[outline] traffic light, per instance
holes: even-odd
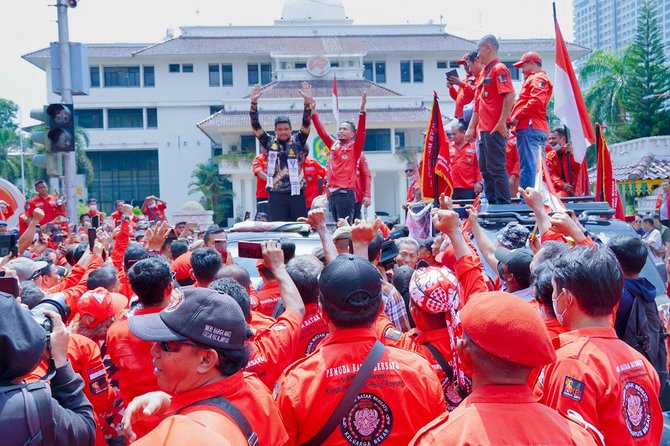
[[[49,142],[46,136],[49,130],[49,124],[46,111],[48,106],[45,106],[41,109],[34,109],[30,111],[30,117],[34,119],[43,123],[44,129],[40,131],[35,131],[31,132],[31,140],[34,142],[45,146],[46,150],[49,151]]]
[[[51,152],[70,152],[75,150],[74,135],[74,121],[73,108],[72,104],[51,104],[46,108],[48,130],[47,137],[48,143],[47,150]]]
[[[66,0],[67,6],[71,8],[75,8],[77,6],[78,0]]]

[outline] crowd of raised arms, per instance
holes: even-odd
[[[68,221],[65,201],[50,193],[44,181],[35,184],[36,195],[19,210],[0,200],[0,282],[0,445],[354,445],[660,445],[667,392],[666,318],[657,308],[656,296],[666,294],[641,273],[647,262],[665,262],[670,271],[669,180],[663,183],[654,214],[636,216],[628,235],[606,238],[588,231],[574,213],[548,212],[542,192],[534,188],[537,163],[544,157],[555,194],[565,197],[578,195],[579,168],[563,128],[548,129],[546,111],[553,90],[538,53],[527,52],[516,65],[526,77],[516,97],[508,68],[497,59],[498,41],[488,34],[461,61],[468,78],[447,77],[458,123],[448,128],[453,190],[437,199],[424,238],[408,227],[391,227],[378,218],[361,218],[371,203],[371,177],[364,154],[367,94],[362,95],[358,122],[340,121],[335,138],[321,124],[309,83],[303,82],[304,114],[296,133],[288,117],[276,116],[273,136],[260,127],[262,87],[252,87],[249,122],[262,150],[252,164],[257,179],[255,221],[245,221],[239,231],[187,221],[168,221],[168,203],[151,194],[138,209],[118,199],[113,213],[104,215],[93,197],[77,223]],[[479,215],[484,196],[490,204],[506,205],[518,197],[532,214],[535,226],[511,222],[491,236]],[[418,164],[407,164],[408,193],[399,204],[411,215],[413,206],[424,201]],[[309,157],[307,141],[312,123],[330,152],[325,167]],[[278,221],[308,230],[306,236],[269,236]],[[19,213],[16,229],[6,222]],[[237,233],[246,231],[257,236],[248,240]]]

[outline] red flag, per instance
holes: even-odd
[[[541,193],[545,207],[554,212],[565,212],[566,209],[561,200],[558,196],[553,186],[553,183],[549,174],[545,159],[542,156],[543,146],[538,146],[538,161],[536,169],[536,175],[534,188]]]
[[[425,198],[438,200],[440,193],[451,196],[453,192],[449,149],[449,145],[443,125],[437,94],[434,90],[434,96],[430,119],[425,139],[424,150],[420,172],[421,180],[422,196]]]
[[[588,167],[587,158],[585,157],[581,164],[579,173],[576,184],[575,191],[575,196],[586,196],[591,194],[590,189],[590,185],[588,173]]]
[[[595,142],[595,135],[581,91],[557,20],[554,6],[554,16],[556,40],[556,58],[554,90],[554,113],[570,131],[572,138],[573,154],[576,161],[582,163],[585,157],[587,147]]]
[[[616,181],[614,177],[610,154],[600,125],[596,124],[596,143],[597,155],[596,200],[609,202],[610,206],[615,212],[615,219],[624,220],[625,216]]]

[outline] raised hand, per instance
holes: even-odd
[[[309,105],[311,107],[313,102],[314,102],[311,86],[308,82],[304,81],[303,80],[301,89],[299,91],[300,95],[304,98],[304,103],[305,105]]]
[[[365,113],[366,109],[367,95],[367,91],[365,91],[362,96],[361,106],[360,107],[360,111],[361,113]]]
[[[256,103],[261,96],[262,94],[261,88],[260,84],[256,84],[252,89],[250,96],[251,100],[252,103]]]

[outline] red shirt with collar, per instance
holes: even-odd
[[[510,115],[510,120],[517,120],[516,129],[519,130],[527,129],[532,125],[533,130],[539,130],[549,134],[549,129],[547,119],[547,107],[553,91],[553,86],[550,81],[545,72],[540,70],[532,73],[527,76],[522,86],[521,90]]]
[[[146,216],[149,221],[167,221],[165,213],[166,207],[167,207],[165,203],[160,201],[156,201],[156,207],[152,208],[148,206],[142,206],[142,213]]]
[[[456,144],[452,142],[450,147],[450,151],[452,168],[452,183],[454,188],[474,189],[475,184],[482,179],[479,167],[475,147],[470,143],[466,142],[460,149]]]
[[[416,353],[388,346],[371,376],[363,386],[343,421],[334,430],[325,445],[382,444],[406,445],[421,427],[439,415],[444,411],[444,396],[438,379],[428,362]],[[300,445],[313,437],[323,426],[335,409],[377,338],[373,328],[340,329],[330,334],[313,354],[295,362],[280,376],[277,385],[276,400],[292,445]]]
[[[478,130],[481,132],[489,132],[495,127],[499,120],[502,112],[504,98],[508,94],[514,94],[514,89],[509,69],[497,58],[487,64],[480,74],[481,82],[479,94],[475,100],[474,112],[479,114]]]
[[[115,226],[119,224],[118,222],[122,220],[121,219],[123,215],[120,211],[115,211],[110,214],[110,216],[114,222]],[[139,220],[138,216],[133,214],[132,218],[131,218],[133,225],[134,226]]]
[[[262,153],[255,157],[252,163],[252,171],[256,179],[256,199],[266,199],[269,197],[269,193],[266,188],[267,181],[261,178],[258,174],[259,172],[263,172],[267,174],[267,170],[268,164],[266,155]]]
[[[58,197],[55,195],[47,195],[44,199],[38,195],[29,200],[26,206],[26,210],[25,215],[32,218],[34,210],[37,208],[41,208],[44,213],[44,217],[39,224],[44,225],[51,222],[58,217],[62,216],[66,216],[66,212],[61,209],[61,205],[56,204]]]
[[[546,162],[548,171],[556,193],[560,196],[569,196],[570,194],[564,190],[564,186],[568,184],[572,185],[576,191],[581,166],[574,158],[573,153],[564,152],[560,154],[554,150],[549,150],[546,155]]]
[[[453,445],[578,445],[591,446],[596,444],[589,432],[555,411],[537,402],[529,388],[524,385],[488,385],[476,388],[453,412],[443,414],[423,428],[409,444],[412,446]]]
[[[365,198],[371,198],[371,175],[365,155],[361,153],[360,157],[356,165],[356,172],[357,180],[355,194],[356,203],[360,203]]]
[[[570,410],[577,412],[588,422],[601,431],[607,445],[624,445],[628,446],[660,444],[664,421],[658,397],[660,389],[659,377],[651,364],[638,352],[617,338],[615,329],[609,328],[588,328],[570,331],[559,336],[556,362],[544,367],[535,387],[536,394],[541,395],[541,402],[565,414]]]
[[[475,96],[476,87],[475,86],[475,80],[473,76],[469,76],[465,81],[457,90],[453,84],[449,84],[449,91],[451,98],[455,100],[455,106],[454,117],[457,119],[463,118],[464,114],[464,107],[472,102]]]
[[[295,350],[293,360],[297,360],[309,355],[315,351],[323,340],[328,335],[329,331],[328,326],[322,318],[317,302],[312,302],[305,305],[305,314],[300,329],[298,344]]]
[[[249,328],[255,331],[258,331],[267,329],[276,323],[276,319],[254,310],[251,310],[251,320],[249,324]]]
[[[272,280],[265,282],[262,289],[258,291],[257,295],[259,304],[257,311],[258,311],[268,316],[272,316],[275,308],[281,297],[279,282],[276,280]]]
[[[326,176],[326,169],[319,164],[315,159],[306,157],[303,163],[303,171],[306,187],[305,192],[304,190],[307,210],[311,208],[312,200],[322,193],[319,187],[319,179],[324,180]]]

